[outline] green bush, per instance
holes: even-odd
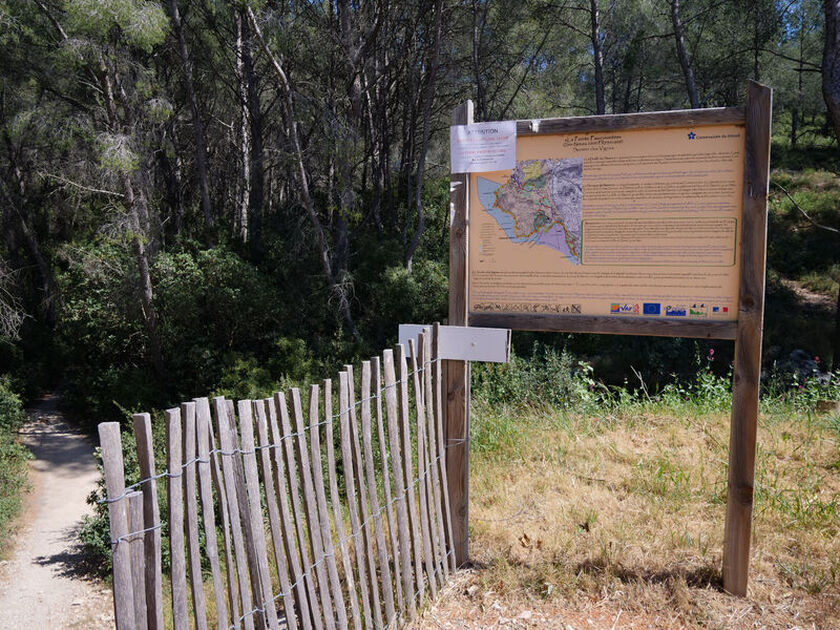
[[[25,418],[20,398],[9,388],[6,377],[0,377],[0,553],[4,552],[4,547],[10,539],[8,529],[11,522],[20,511],[22,494],[26,486],[27,473],[26,462],[31,456],[29,452],[18,440],[17,431],[23,423]]]
[[[576,406],[589,405],[597,401],[599,387],[593,379],[591,367],[587,364],[578,361],[566,350],[559,351],[535,341],[530,356],[524,357],[512,353],[511,360],[508,364],[484,363],[473,363],[471,385],[473,399],[492,407],[508,405],[516,408],[569,409]]]

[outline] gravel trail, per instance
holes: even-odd
[[[21,629],[42,630],[77,628],[97,630],[114,628],[112,599],[109,587],[100,581],[85,577],[82,570],[84,556],[77,537],[82,518],[91,509],[84,500],[94,488],[98,477],[92,443],[57,411],[58,399],[54,394],[45,398],[30,413],[29,422],[21,431],[25,443],[35,456],[30,465],[29,477],[32,488],[11,555],[0,567],[0,629],[17,630]]]

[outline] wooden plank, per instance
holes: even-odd
[[[647,318],[619,315],[611,316],[562,315],[516,313],[471,313],[469,315],[469,325],[522,330],[580,333],[635,335],[696,338],[715,339],[735,339],[737,326],[735,322]]]
[[[286,458],[287,474],[292,512],[303,569],[303,578],[306,586],[313,626],[317,630],[323,630],[322,610],[318,603],[318,596],[315,579],[312,573],[313,562],[311,558],[307,544],[307,538],[304,526],[304,516],[301,504],[298,465],[295,457],[292,432],[289,413],[285,396],[275,394],[275,400],[277,404],[283,437],[281,441],[283,445]]]
[[[771,89],[751,81],[748,90],[742,229],[742,251],[739,299],[738,332],[735,346],[733,398],[731,417],[729,469],[723,562],[724,589],[735,595],[745,596],[747,591],[753,498],[756,439],[759,397],[766,263],[767,210],[772,93]]]
[[[321,537],[321,525],[318,515],[310,460],[306,440],[306,427],[299,388],[292,388],[290,392],[292,403],[292,413],[295,424],[295,437],[294,442],[297,448],[297,455],[300,466],[300,472],[303,488],[303,499],[310,547],[314,558],[314,569],[318,584],[322,611],[327,630],[335,630],[335,621],[323,546],[323,541]],[[317,405],[317,393],[313,396],[310,389],[310,404],[315,399]],[[317,419],[317,407],[315,413]],[[317,391],[317,386],[313,386]]]
[[[335,557],[335,551],[330,524],[329,512],[327,507],[320,439],[320,429],[321,425],[331,422],[331,417],[321,422],[319,412],[319,388],[313,384],[310,388],[310,426],[309,431],[310,437],[311,463],[321,537],[335,609],[337,626],[342,630],[346,630],[348,626],[347,614]]]
[[[447,457],[448,449],[446,445],[446,436],[444,430],[444,415],[443,392],[444,379],[443,374],[443,364],[440,354],[440,337],[439,333],[440,325],[436,323],[433,329],[433,347],[432,351],[434,363],[433,380],[433,394],[435,403],[435,426],[438,449],[438,469],[440,473],[440,480],[442,491],[444,529],[446,543],[445,548],[449,563],[450,570],[454,571],[457,565],[454,548],[454,540],[452,526],[452,519],[447,468]]]
[[[382,608],[376,568],[376,556],[371,529],[371,520],[370,509],[367,502],[367,493],[360,441],[360,432],[356,414],[355,381],[352,365],[345,365],[345,369],[348,375],[348,393],[350,432],[352,440],[352,447],[353,463],[357,485],[360,514],[361,528],[364,544],[364,554],[367,565],[374,620],[378,627],[383,627]]]
[[[130,548],[132,585],[136,628],[143,629],[148,627],[147,618],[147,610],[145,586],[145,572],[144,543],[145,533],[136,533],[123,542]],[[130,532],[141,532],[146,528],[144,517],[144,501],[142,492],[132,491],[126,497],[129,513],[129,526]]]
[[[745,111],[743,107],[723,107],[717,108],[624,114],[560,118],[535,120],[517,120],[517,135],[521,136],[625,130],[629,129],[678,127],[685,126],[699,126],[723,124],[743,124],[745,120]],[[453,124],[467,124],[453,120]]]
[[[226,484],[222,472],[222,456],[217,447],[217,441],[211,420],[209,435],[212,458],[212,464],[211,471],[213,482],[216,488],[219,502],[219,509],[221,517],[225,556],[228,600],[233,619],[239,624],[240,614],[240,600],[236,565],[234,555],[234,546],[228,504]]]
[[[380,357],[373,357],[373,377],[376,389],[376,411],[377,437],[379,449],[385,505],[385,510],[388,527],[391,556],[394,566],[394,582],[397,600],[396,605],[400,611],[405,609],[405,597],[403,591],[403,584],[401,578],[401,560],[399,550],[398,533],[394,514],[393,497],[386,436],[384,426],[382,401],[383,397],[381,364]]]
[[[379,584],[385,608],[385,624],[391,623],[396,617],[394,602],[394,590],[378,497],[373,455],[371,416],[371,365],[368,360],[362,363],[361,396],[361,429],[364,451],[364,466],[367,483],[368,499],[372,514],[380,576]],[[374,568],[371,575],[376,576],[376,572]]]
[[[415,402],[416,424],[418,490],[420,510],[420,526],[423,556],[425,563],[427,577],[433,599],[437,598],[437,583],[435,567],[432,555],[431,532],[431,522],[428,501],[428,483],[429,479],[428,468],[424,466],[425,456],[425,406],[423,400],[423,389],[418,368],[418,354],[415,340],[409,339],[409,348],[411,356],[411,371],[413,379],[413,389]]]
[[[182,479],[182,422],[180,409],[174,408],[165,411],[167,467],[170,474],[167,478],[171,576],[171,587],[174,630],[189,630],[189,618],[187,604],[187,588],[184,525],[184,513]]]
[[[249,570],[246,547],[242,529],[242,515],[240,511],[237,483],[234,462],[237,455],[237,447],[233,435],[233,429],[226,400],[222,397],[214,397],[213,402],[219,439],[222,472],[226,489],[227,506],[236,565],[237,581],[244,625],[249,630],[253,630],[255,625],[254,615],[250,613],[254,609],[249,579]]]
[[[254,608],[251,614],[256,630],[263,630],[267,627],[266,608],[267,604],[261,601],[263,586],[260,574],[260,555],[257,551],[257,535],[264,535],[262,519],[257,525],[250,517],[250,508],[243,460],[244,452],[241,448],[236,409],[233,401],[224,399],[225,406],[228,415],[230,431],[235,453],[231,457],[234,474],[235,494],[239,509],[244,540],[248,571]],[[250,400],[247,406],[250,413]],[[258,527],[260,531],[259,534],[255,531]]]
[[[268,512],[273,552],[285,610],[285,623],[289,630],[297,630],[297,617],[295,611],[294,596],[289,578],[287,560],[283,546],[283,542],[278,503],[270,450],[278,447],[271,444],[268,435],[268,418],[266,410],[267,400],[254,400],[253,405],[257,431],[257,439],[260,450],[260,458],[267,511]]]
[[[413,566],[415,571],[416,589],[415,593],[419,598],[419,604],[423,604],[425,592],[422,570],[422,557],[420,537],[420,525],[414,495],[414,488],[417,482],[413,473],[411,436],[410,431],[409,388],[409,379],[407,363],[403,346],[397,344],[395,357],[399,371],[399,380],[397,384],[399,394],[400,424],[403,471],[406,485],[406,498],[412,544]]]
[[[253,536],[254,558],[259,581],[259,592],[263,601],[259,606],[263,611],[265,621],[271,630],[279,630],[278,620],[271,582],[261,503],[261,492],[257,467],[251,400],[242,400],[237,403],[240,431],[243,464],[247,493],[248,518]]]
[[[190,585],[192,596],[195,625],[197,630],[207,630],[207,614],[203,586],[198,525],[198,510],[196,494],[196,474],[197,462],[193,461],[196,457],[196,405],[193,401],[181,404],[181,411],[183,422],[182,444],[184,463],[182,475],[183,479],[183,490],[185,498],[187,551]]]
[[[230,625],[230,620],[226,598],[226,590],[222,579],[216,530],[216,525],[212,485],[211,459],[210,461],[211,424],[209,402],[207,398],[198,398],[193,400],[196,404],[196,421],[198,462],[197,467],[199,494],[201,504],[204,527],[206,553],[209,561],[214,590],[217,624],[218,630],[227,630]]]
[[[398,547],[402,572],[402,584],[411,619],[416,618],[417,610],[414,596],[415,588],[411,557],[411,539],[408,521],[406,487],[400,463],[403,455],[401,450],[398,426],[399,420],[397,387],[393,351],[387,348],[383,353],[384,373],[384,386],[386,398],[386,409],[390,450],[390,458],[396,494],[395,498],[399,539]]]
[[[139,488],[143,493],[145,522],[151,525],[160,523],[160,512],[157,485],[152,432],[151,417],[148,413],[132,415],[136,443],[140,477],[147,480]],[[146,617],[149,630],[163,630],[162,575],[162,556],[161,529],[157,528],[147,533],[144,540],[145,585],[147,613]]]
[[[444,375],[446,382],[445,433],[446,437],[448,476],[448,491],[451,508],[452,526],[456,564],[460,565],[468,561],[469,417],[469,363],[464,361],[447,361],[444,365]],[[465,174],[452,174],[450,182],[450,237],[449,260],[450,275],[448,324],[458,326],[466,326],[470,324],[492,326],[468,321],[468,259],[469,225],[468,219],[469,177]],[[470,100],[452,110],[452,125],[458,125],[473,123],[473,105]],[[515,328],[504,324],[504,328]]]
[[[420,336],[421,359],[426,419],[426,430],[427,444],[425,465],[427,475],[430,475],[429,484],[430,492],[429,501],[432,524],[432,540],[434,557],[442,586],[449,573],[448,565],[445,559],[445,537],[443,523],[440,479],[437,463],[438,451],[435,430],[436,421],[435,416],[437,404],[433,388],[433,372],[437,365],[432,353],[432,332],[428,327]]]
[[[287,560],[292,579],[297,607],[298,623],[306,630],[311,630],[312,624],[308,593],[300,563],[300,555],[296,545],[294,524],[287,492],[288,485],[287,480],[289,475],[286,470],[285,460],[283,454],[283,437],[278,422],[278,401],[283,400],[285,406],[285,399],[283,393],[276,393],[273,398],[267,401],[272,443],[277,447],[272,449],[274,466],[275,484],[278,499]]]
[[[331,380],[327,378],[324,382],[324,408],[326,433],[325,437],[327,457],[327,467],[330,490],[330,500],[333,512],[333,519],[342,560],[342,564],[344,571],[344,578],[347,584],[351,613],[355,630],[361,630],[362,623],[351,560],[347,547],[343,516],[341,508],[337,478],[333,428],[334,424]]]
[[[455,326],[441,326],[441,334],[443,341],[441,345],[444,352],[443,358],[449,360],[475,361],[505,363],[510,362],[510,351],[511,331],[498,328],[486,328]],[[429,326],[412,324],[399,324],[399,343],[407,347],[409,339],[417,340],[421,334]]]
[[[362,606],[365,628],[372,628],[372,617],[371,600],[367,568],[356,494],[354,466],[353,462],[349,396],[351,388],[347,371],[342,371],[339,375],[339,418],[342,460],[345,482],[345,489],[351,528],[351,535],[358,573],[358,578],[362,599]]]
[[[134,603],[132,592],[131,562],[129,545],[121,543],[122,538],[129,533],[129,524],[124,493],[125,487],[124,466],[120,433],[120,424],[117,422],[99,423],[98,427],[102,456],[109,515],[109,526],[112,543],[113,591],[116,625],[119,630],[127,630],[133,627],[135,622]]]

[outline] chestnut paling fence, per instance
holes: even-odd
[[[298,388],[261,400],[195,399],[165,412],[167,469],[156,473],[150,414],[133,416],[141,480],[126,488],[119,423],[99,424],[112,541],[114,602],[118,630],[164,627],[164,606],[174,628],[342,630],[346,629],[395,628],[414,617],[427,596],[434,599],[455,567],[446,473],[439,332],[437,326],[410,343],[407,354],[401,345],[361,364],[360,375],[347,365],[336,380],[310,386],[306,401]],[[164,604],[162,568],[162,528],[168,530],[171,604]],[[167,492],[166,517],[160,513],[159,491]]]

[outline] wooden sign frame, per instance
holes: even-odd
[[[750,548],[766,264],[767,210],[772,90],[754,81],[748,82],[746,106],[647,113],[517,121],[517,136],[731,124],[745,125],[745,151],[738,311],[736,322],[709,321],[552,314],[469,313],[469,173],[452,174],[450,188],[450,268],[449,325],[478,326],[528,330],[706,338],[735,340],[735,348],[728,484],[722,572],[725,590],[735,595],[746,596]],[[448,476],[456,559],[460,566],[468,561],[469,430],[469,364],[465,361],[444,361],[447,387],[446,423]],[[452,111],[452,125],[473,124],[473,104],[469,100]]]

